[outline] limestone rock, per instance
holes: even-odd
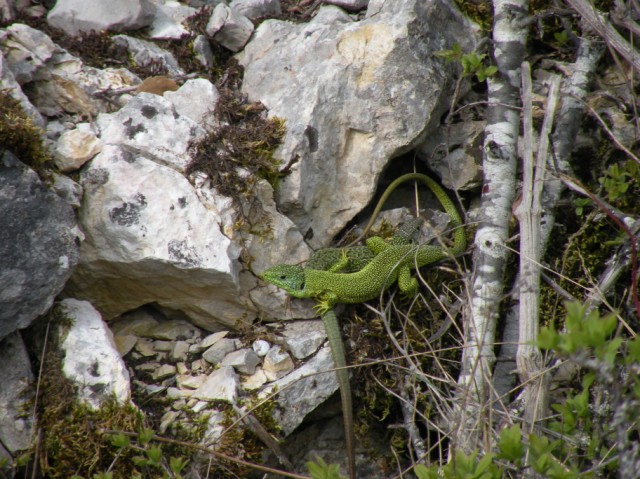
[[[260,363],[260,359],[252,349],[244,348],[232,352],[226,355],[221,362],[222,366],[231,366],[238,372],[244,374],[255,374],[256,366]]]
[[[35,419],[31,402],[35,393],[33,386],[34,378],[31,369],[31,363],[24,344],[19,334],[15,332],[0,341],[0,391],[0,442],[9,452],[14,453],[28,449],[32,446],[35,432]]]
[[[273,346],[264,358],[263,369],[266,376],[271,382],[280,378],[281,378],[292,371],[295,366],[289,354],[279,346]]]
[[[43,127],[45,122],[37,108],[32,104],[30,100],[25,94],[16,80],[13,73],[9,67],[2,51],[0,49],[0,88],[8,91],[11,96],[20,103],[22,109],[26,112],[36,125]]]
[[[50,186],[52,191],[53,191],[71,206],[74,208],[80,207],[83,194],[83,190],[80,185],[67,176],[55,173],[53,175],[53,181]],[[84,239],[84,235],[79,234],[79,239]]]
[[[8,26],[5,34],[0,36],[0,45],[5,55],[8,66],[12,71],[17,82],[22,85],[33,80],[35,73],[46,65],[53,55],[61,50],[45,33],[24,24],[18,23]]]
[[[229,6],[240,14],[250,19],[254,19],[270,15],[271,16],[276,16],[281,15],[282,11],[280,0],[233,0]]]
[[[22,163],[14,155],[7,151],[0,159],[0,265],[0,338],[18,329],[25,328],[37,317],[48,310],[70,276],[79,259],[77,241],[78,234],[75,216],[71,206],[42,183],[37,174]]]
[[[220,3],[214,9],[206,28],[206,34],[212,39],[233,52],[237,52],[244,47],[254,31],[254,27],[251,21],[247,18],[228,6],[224,3]]]
[[[189,33],[187,29],[183,26],[182,22],[191,16],[197,13],[196,9],[182,4],[180,2],[172,0],[168,0],[163,2],[157,2],[154,18],[148,34],[151,39],[179,39],[184,35]]]
[[[293,321],[287,322],[282,333],[285,345],[296,359],[303,359],[315,353],[318,349],[325,341],[327,337],[324,326],[321,320],[312,320],[310,321]]]
[[[477,188],[482,184],[482,150],[485,121],[469,121],[451,124],[446,130],[447,138],[443,130],[438,130],[435,134],[428,137],[425,142],[418,147],[418,155],[426,160],[431,169],[438,174],[443,185],[450,189],[457,190],[467,190]],[[449,146],[449,151],[446,151],[445,145]]]
[[[232,351],[236,349],[237,340],[228,338],[223,338],[218,341],[205,351],[202,356],[204,360],[213,365],[219,364],[226,355]]]
[[[269,114],[287,119],[287,134],[279,152],[285,165],[293,164],[292,173],[282,181],[278,199],[279,206],[298,226],[314,247],[325,246],[332,237],[369,202],[375,191],[378,176],[389,160],[419,144],[449,105],[453,84],[450,80],[453,66],[445,64],[432,53],[461,43],[463,50],[473,50],[474,38],[473,27],[446,1],[398,0],[393,2],[370,1],[366,19],[356,22],[335,6],[322,7],[313,21],[301,25],[272,19],[261,23],[239,58],[245,69],[243,89],[251,99],[261,101],[269,110]]]
[[[114,0],[107,2],[100,0],[58,0],[47,16],[47,21],[51,26],[62,29],[69,35],[77,35],[81,32],[88,32],[92,30],[99,32],[104,31],[121,31],[136,30],[150,25],[153,20],[155,7],[147,0]]]
[[[66,326],[62,325],[60,348],[64,352],[63,371],[66,377],[75,383],[78,391],[79,399],[94,408],[99,408],[104,401],[113,398],[122,403],[129,401],[130,395],[129,374],[115,346],[113,335],[102,319],[100,315],[90,303],[69,298],[62,301],[59,306],[65,316],[71,319],[71,324],[65,332]]]
[[[112,114],[100,114],[95,124],[103,144],[121,146],[129,152],[129,156],[135,152],[140,152],[159,164],[168,166],[182,172],[189,161],[188,150],[190,142],[196,141],[204,136],[204,130],[190,118],[178,115],[173,104],[167,98],[147,93],[140,93],[129,101],[125,107]]]
[[[162,66],[166,69],[169,76],[177,76],[185,74],[172,53],[160,47],[154,43],[141,39],[122,34],[113,37],[113,41],[117,45],[126,47],[129,51],[134,62],[138,65],[145,66],[154,63]]]
[[[232,367],[224,366],[211,373],[202,385],[193,393],[192,397],[205,401],[215,401],[220,400],[235,403],[237,398],[238,378]]]
[[[199,332],[193,324],[183,320],[170,320],[161,322],[156,326],[147,332],[147,337],[159,340],[174,341],[178,339],[185,339],[199,336]],[[169,343],[169,350],[172,348],[171,343]]]
[[[326,347],[320,350],[317,355],[300,367],[268,386],[260,393],[260,397],[265,397],[275,389],[281,391],[277,397],[277,402],[282,406],[278,410],[284,413],[277,413],[277,419],[285,435],[290,434],[295,428],[301,424],[305,416],[312,411],[338,389],[338,382],[334,371],[327,371],[334,368],[330,348]]]
[[[209,348],[222,339],[230,332],[226,331],[221,331],[216,333],[211,334],[202,339],[199,343],[195,344],[190,347],[190,352],[195,353],[201,352]]]
[[[209,81],[202,78],[187,80],[176,92],[165,92],[164,97],[173,103],[177,113],[190,119],[207,129],[209,129],[216,125],[214,114],[216,106],[220,97],[219,93],[215,86]],[[199,101],[194,101],[195,97]]]
[[[212,206],[203,204],[190,182],[181,173],[190,159],[188,146],[204,134],[204,130],[189,118],[179,115],[170,101],[157,95],[141,93],[115,114],[101,114],[95,123],[104,145],[102,151],[86,165],[81,174],[81,183],[85,189],[85,200],[78,214],[87,238],[81,247],[82,264],[68,285],[75,297],[90,299],[108,319],[145,304],[153,303],[170,311],[180,311],[201,327],[213,331],[222,329],[222,325],[237,326],[238,321],[251,320],[253,307],[239,293],[239,249],[220,230],[220,215]]]
[[[99,153],[102,147],[102,143],[97,137],[89,128],[78,125],[75,129],[64,132],[58,140],[54,154],[55,163],[61,172],[68,172],[76,170],[82,166],[89,160]]]

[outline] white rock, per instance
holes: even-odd
[[[266,376],[270,381],[274,381],[284,376],[293,370],[295,366],[290,356],[287,352],[282,350],[280,346],[273,346],[264,358],[263,369]]]
[[[193,389],[197,389],[204,384],[208,376],[204,375],[191,376],[189,375],[178,375],[176,378],[178,385],[182,388]]]
[[[47,17],[47,21],[51,26],[62,29],[70,35],[77,35],[81,32],[88,32],[92,30],[99,32],[104,30],[111,31],[117,31],[136,30],[150,25],[153,20],[154,6],[146,0],[112,0],[108,2],[101,0],[57,0],[53,9],[51,9]]]
[[[358,11],[363,9],[367,7],[369,0],[324,0],[324,4],[329,4],[337,6],[349,11]]]
[[[150,331],[156,328],[159,323],[150,312],[143,308],[141,308],[123,314],[121,318],[109,324],[115,335],[133,334],[140,337],[149,337]]]
[[[183,171],[189,161],[188,150],[190,143],[198,140],[203,137],[205,132],[199,125],[189,118],[177,115],[175,108],[171,102],[163,97],[149,93],[139,93],[123,108],[117,112],[110,114],[100,114],[96,120],[96,126],[103,143],[109,145],[117,145],[125,147],[130,151],[138,151],[163,165],[169,166],[179,171]]]
[[[417,150],[420,157],[425,159],[430,168],[438,174],[443,185],[450,189],[457,190],[466,190],[479,188],[482,183],[482,149],[485,121],[465,121],[449,125],[446,131],[446,138],[443,130],[439,130],[427,138],[424,143],[419,146]],[[450,147],[447,153],[445,145]]]
[[[1,385],[0,392],[0,444],[0,457],[10,456],[6,452],[16,453],[27,450],[32,447],[36,431],[36,421],[33,404],[35,396],[35,383],[29,354],[19,331],[16,331],[3,338],[0,342],[0,380]]]
[[[211,401],[222,400],[232,403],[236,402],[237,396],[238,378],[232,367],[224,366],[210,374],[203,384],[195,391],[192,396],[203,401]]]
[[[218,91],[214,85],[209,81],[202,78],[187,80],[176,92],[168,91],[164,93],[164,97],[173,103],[178,114],[189,118],[198,124],[208,129],[216,125],[216,121],[214,115],[216,106],[220,96]]]
[[[260,100],[269,110],[269,115],[286,119],[287,132],[279,152],[284,164],[291,164],[295,158],[300,158],[278,189],[278,202],[284,212],[309,236],[312,247],[324,247],[374,196],[379,175],[390,159],[411,148],[428,134],[427,125],[434,125],[449,105],[453,82],[445,83],[455,66],[445,64],[432,53],[457,43],[466,51],[473,51],[475,36],[474,28],[445,1],[407,0],[370,4],[366,19],[354,23],[346,13],[333,6],[322,7],[312,22],[297,24],[276,20],[263,21],[238,57],[244,67],[243,90],[253,100]],[[424,36],[425,40],[416,48],[416,36]]]
[[[189,369],[185,362],[178,362],[176,365],[176,369],[178,374],[183,375],[185,375],[189,373]]]
[[[202,411],[208,407],[208,403],[204,401],[197,401],[191,408],[194,413],[198,413]]]
[[[112,38],[117,46],[123,46],[128,49],[133,61],[138,65],[149,65],[153,63],[161,65],[166,69],[169,76],[179,76],[185,73],[179,65],[172,53],[160,47],[154,43],[144,40],[126,35],[117,35]]]
[[[7,27],[6,31],[7,35],[3,38],[0,37],[0,46],[5,56],[8,65],[14,75],[16,81],[22,85],[33,80],[36,72],[45,67],[47,62],[52,58],[55,53],[61,50],[48,36],[40,31],[21,23],[17,23]]]
[[[167,388],[166,393],[167,398],[174,400],[178,400],[182,398],[184,396],[183,395],[180,389],[175,387],[171,387]]]
[[[177,340],[190,338],[195,336],[199,333],[196,327],[192,324],[184,320],[170,320],[161,322],[155,327],[147,332],[148,337],[169,342]],[[168,343],[167,347],[168,347],[167,351],[171,350],[172,345]]]
[[[215,61],[212,49],[208,39],[205,35],[197,35],[193,42],[193,49],[195,58],[201,63],[203,67],[207,68],[211,68],[215,65]]]
[[[139,353],[144,357],[151,357],[156,355],[157,353],[153,347],[153,341],[149,339],[145,338],[139,338],[135,346],[135,350]]]
[[[248,390],[254,390],[258,389],[264,385],[268,380],[268,379],[262,368],[258,367],[255,372],[255,373],[250,376],[243,378],[241,385],[243,389]]]
[[[281,15],[282,11],[281,7],[280,0],[233,0],[230,4],[231,8],[240,14],[252,19],[269,15],[274,16]]]
[[[101,151],[102,147],[102,143],[93,132],[85,131],[77,128],[72,130],[64,132],[59,138],[54,151],[54,162],[61,172],[68,172],[76,170],[83,166],[89,160]]]
[[[220,3],[214,9],[206,28],[206,34],[211,38],[233,52],[238,52],[247,42],[251,36],[254,30],[253,24],[249,19],[235,11],[224,3]]]
[[[175,344],[171,341],[153,341],[152,345],[154,349],[155,350],[159,352],[168,352],[172,350],[173,348],[173,344]]]
[[[211,347],[217,342],[225,337],[230,331],[221,331],[219,332],[213,333],[209,335],[202,339],[199,343],[195,344],[190,347],[190,352],[194,353],[198,353],[203,351]]]
[[[170,0],[156,3],[156,9],[154,19],[147,35],[153,39],[179,39],[184,35],[189,33],[187,29],[181,23],[198,11],[194,8],[186,6],[176,1]]]
[[[174,343],[171,353],[171,360],[176,361],[186,361],[190,345],[185,341],[179,340]],[[183,364],[185,363],[180,363]]]
[[[23,92],[15,78],[13,73],[9,67],[3,54],[0,54],[0,88],[8,91],[11,96],[18,101],[24,110],[33,120],[36,125],[44,127],[46,123],[37,108],[32,104],[30,100]]]
[[[117,113],[118,120],[101,115],[103,150],[82,170],[81,183],[85,189],[85,200],[79,212],[81,226],[88,238],[81,246],[81,260],[66,288],[78,297],[91,298],[108,319],[146,304],[153,303],[169,310],[181,311],[200,327],[211,331],[219,330],[223,324],[234,327],[253,318],[248,298],[238,294],[239,249],[221,231],[216,214],[202,204],[188,180],[172,168],[158,164],[155,160],[169,159],[169,150],[183,150],[185,163],[187,144],[195,137],[180,127],[182,117],[176,118],[172,112],[166,117],[167,125],[154,127],[145,121],[173,111],[170,101],[156,95],[140,94],[128,106],[145,96],[149,102],[138,102],[140,116],[122,115],[124,109]],[[146,144],[158,154],[145,153],[154,160],[130,152],[146,148]],[[108,144],[119,134],[124,147]],[[200,128],[190,120],[184,120],[194,128]]]
[[[129,374],[115,346],[112,333],[103,321],[97,310],[88,302],[69,298],[62,301],[60,305],[66,316],[72,320],[67,332],[61,331],[61,339],[60,347],[64,353],[63,372],[67,378],[74,382],[78,390],[79,398],[92,408],[99,408],[104,401],[114,397],[120,402],[128,402],[130,395]]]
[[[324,342],[327,337],[324,326],[321,320],[314,320],[310,321],[294,321],[286,322],[282,333],[286,347],[296,359],[303,359],[315,353]]]
[[[125,356],[133,349],[139,339],[135,335],[129,334],[125,335],[115,335],[114,340],[118,351],[121,357]]]
[[[260,359],[252,349],[244,348],[239,350],[231,352],[224,357],[221,363],[224,366],[231,366],[238,372],[244,374],[254,374],[256,367],[260,363]]]
[[[161,381],[176,374],[176,370],[175,366],[168,364],[163,364],[155,370],[152,374],[152,378],[157,381]]]
[[[164,434],[171,424],[172,424],[177,420],[181,413],[177,411],[167,411],[162,417],[160,423],[159,430],[160,434]]]
[[[51,185],[51,189],[62,198],[66,200],[72,207],[76,208],[80,207],[83,194],[83,190],[80,185],[67,176],[54,173],[53,176],[53,182]]]
[[[211,364],[215,365],[219,364],[226,355],[237,348],[237,340],[228,338],[223,338],[218,341],[205,351],[202,356],[204,360]]]
[[[317,355],[312,358],[303,365],[284,377],[269,385],[260,393],[260,397],[266,397],[276,389],[279,391],[276,399],[280,406],[276,413],[276,418],[282,427],[285,436],[291,433],[295,428],[301,424],[305,416],[323,402],[338,389],[338,382],[334,371],[327,371],[335,367],[331,354],[330,348],[326,347],[320,350]]]
[[[264,357],[268,352],[271,346],[271,345],[268,341],[262,340],[257,340],[253,342],[252,347],[255,353],[260,357]]]

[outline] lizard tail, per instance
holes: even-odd
[[[336,368],[336,373],[338,380],[341,398],[341,403],[343,411],[345,440],[347,453],[349,479],[356,479],[355,456],[355,439],[353,413],[352,398],[349,376],[346,366],[347,366],[344,345],[340,332],[339,324],[334,310],[330,309],[322,315],[322,318],[328,338]]]
[[[428,176],[420,173],[409,173],[399,177],[390,184],[386,189],[377,204],[363,232],[358,238],[347,246],[351,246],[362,239],[371,228],[382,208],[390,195],[399,185],[412,180],[420,181],[430,189],[439,201],[445,211],[449,216],[454,229],[454,246],[448,250],[451,254],[456,255],[463,252],[466,248],[466,235],[463,227],[463,222],[459,212],[454,203],[441,186]]]

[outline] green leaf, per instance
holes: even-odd
[[[334,464],[330,465],[326,464],[320,457],[316,457],[316,462],[307,462],[306,464],[310,474],[313,479],[344,479],[344,477],[340,475],[339,470],[339,466]]]
[[[414,467],[414,472],[418,479],[442,479],[438,471],[438,467],[434,467],[428,468],[423,464],[419,464]]]
[[[150,466],[151,465],[157,466],[161,464],[162,456],[162,450],[160,446],[150,446],[144,451],[149,459]]]
[[[121,448],[127,447],[130,445],[130,441],[129,437],[121,433],[114,435],[111,438],[111,444],[116,447]]]
[[[514,464],[519,465],[525,453],[525,448],[522,439],[522,433],[519,425],[513,425],[515,426],[501,430],[498,446],[499,451],[498,458],[513,462]]]
[[[185,458],[181,457],[175,457],[171,456],[169,460],[169,465],[170,469],[173,473],[177,474],[181,473],[184,468],[186,467],[189,462],[189,460]]]
[[[627,342],[627,354],[625,360],[627,364],[637,363],[640,362],[640,336],[636,336],[634,339]]]
[[[147,428],[142,428],[138,433],[138,442],[143,446],[149,443],[153,437],[154,433],[153,429]]]

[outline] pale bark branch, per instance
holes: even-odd
[[[560,77],[555,75],[551,76],[546,110],[541,131],[535,165],[533,159],[533,133],[531,73],[529,64],[525,61],[522,68],[523,92],[523,110],[524,146],[522,199],[515,212],[520,224],[520,271],[519,292],[519,336],[516,360],[519,374],[523,387],[522,396],[524,400],[524,421],[530,432],[546,411],[547,399],[546,384],[548,380],[546,375],[541,373],[544,368],[542,355],[535,343],[538,337],[541,263],[541,240],[540,236],[542,212],[542,186],[544,182],[549,145],[549,137],[553,123],[560,87]]]
[[[567,2],[582,18],[586,22],[605,40],[608,45],[625,59],[633,68],[636,72],[640,73],[640,55],[620,34],[601,13],[596,10],[592,3],[587,0],[567,0]]]

